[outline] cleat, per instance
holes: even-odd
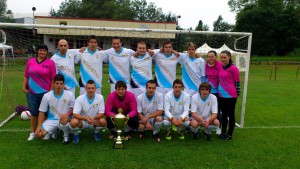
[[[153,134],[152,136],[155,141],[160,142],[161,139],[160,138],[158,134],[157,132],[157,134]]]
[[[30,141],[32,141],[35,137],[35,133],[30,133],[30,134],[27,140]]]
[[[98,133],[93,133],[94,140],[97,142],[100,142],[101,140],[100,134]]]
[[[177,133],[179,134],[178,135],[179,139],[184,140],[184,135],[182,131]]]
[[[79,134],[75,135],[73,137],[73,143],[75,144],[79,143],[79,138],[80,140]]]
[[[204,139],[209,141],[210,139],[210,134],[209,134],[205,132],[203,132],[204,136]]]
[[[50,138],[50,133],[48,133],[41,139],[45,140],[49,140]]]
[[[186,134],[190,134],[191,132],[191,131],[190,127],[187,127],[186,130]]]
[[[70,141],[69,136],[64,136],[63,143],[64,144],[68,144]]]
[[[167,140],[171,140],[171,132],[170,131],[166,131],[165,138]]]
[[[219,135],[221,134],[221,128],[218,127],[216,130],[216,134]]]
[[[198,132],[194,133],[196,132],[192,132],[192,135],[193,139],[198,139]]]
[[[225,139],[226,140],[232,140],[232,136],[228,135],[227,136]]]
[[[140,131],[138,135],[140,139],[144,138],[145,136],[146,131],[145,133],[145,131],[141,131],[141,133]]]
[[[172,125],[172,129],[173,131],[177,131],[178,130],[176,126]]]
[[[219,137],[221,140],[225,140],[227,137],[227,135],[223,133],[222,132],[219,136]]]

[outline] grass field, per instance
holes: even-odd
[[[133,139],[125,143],[126,149],[122,150],[116,150],[112,148],[113,142],[107,138],[108,132],[102,133],[102,140],[99,144],[93,141],[90,130],[81,134],[81,142],[77,145],[72,144],[62,145],[62,135],[56,140],[43,141],[39,140],[35,140],[31,142],[27,142],[27,138],[29,133],[29,121],[21,121],[19,117],[15,118],[0,129],[0,168],[125,168],[221,168],[299,168],[300,144],[300,113],[298,112],[300,100],[300,77],[295,79],[297,67],[294,65],[279,65],[277,72],[277,80],[269,80],[272,65],[251,65],[250,69],[245,120],[245,128],[236,128],[232,141],[220,141],[215,134],[212,134],[212,141],[205,141],[202,134],[199,140],[193,140],[190,135],[186,135],[186,139],[182,141],[178,139],[175,133],[174,133],[171,141],[163,140],[159,143],[153,141],[149,133],[146,139],[140,140],[134,135]],[[16,105],[21,104],[25,104],[25,95],[21,92],[22,78],[24,67],[24,63],[18,63],[14,66],[6,67],[5,76],[8,86],[3,87],[3,93],[0,102],[0,120],[5,119],[8,115],[12,113],[10,109]],[[104,85],[103,92],[104,97],[108,96],[109,85]],[[107,84],[107,76],[104,76],[103,83]],[[107,69],[104,69],[104,74],[107,74]],[[6,94],[11,94],[11,99]],[[236,117],[240,117],[239,112]]]

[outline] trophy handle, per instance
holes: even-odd
[[[127,117],[127,119],[125,123],[126,124],[127,124],[130,118],[129,115],[125,117]]]
[[[111,122],[112,120],[113,125],[115,125],[114,121],[114,117],[112,116],[110,116]]]

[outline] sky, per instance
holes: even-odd
[[[233,24],[235,23],[235,13],[230,12],[229,8],[227,4],[228,0],[146,0],[148,3],[153,2],[157,7],[161,7],[164,13],[172,12],[178,16],[180,15],[181,17],[178,21],[181,28],[187,29],[191,27],[194,29],[198,24],[199,20],[202,20],[204,24],[207,24],[212,31],[213,27],[213,22],[217,20],[218,16],[221,15],[226,22]],[[64,0],[7,0],[7,9],[12,10],[13,14],[28,13],[32,13],[32,7],[36,7],[35,14],[41,13],[45,13],[49,12],[51,8],[58,10],[59,6]]]

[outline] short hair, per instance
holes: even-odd
[[[217,55],[216,51],[212,50],[211,49],[208,53],[208,54],[211,53],[213,53],[216,57]]]
[[[90,40],[95,39],[98,44],[98,40],[96,36],[94,35],[90,35],[87,40],[87,44],[88,42],[89,44]]]
[[[37,51],[41,49],[45,49],[48,53],[48,46],[44,44],[40,44],[39,46],[38,44]]]
[[[87,84],[95,84],[95,81],[93,80],[89,80],[88,79]]]
[[[147,47],[147,44],[143,41],[141,41],[137,43],[137,47],[140,43],[142,45],[146,45]]]
[[[211,92],[211,88],[212,88],[210,84],[208,82],[204,82],[200,84],[199,87],[199,93],[200,91],[200,90],[204,88],[204,89],[208,89],[209,91],[210,92]]]
[[[125,82],[121,80],[117,81],[117,83],[115,85],[115,89],[123,87],[126,89],[127,89],[127,86]]]
[[[122,42],[120,37],[116,36],[115,36],[111,39],[115,40],[113,39],[119,39],[120,41],[121,42]]]
[[[188,43],[187,44],[186,49],[188,49],[190,47],[194,47],[196,50],[196,44],[194,42],[190,42]]]
[[[176,79],[175,81],[174,79],[173,86],[174,88],[175,84],[181,84],[183,88],[183,84],[182,80],[178,79]]]
[[[65,82],[65,79],[63,75],[61,74],[56,74],[54,78],[54,82],[58,81],[62,81]]]
[[[227,50],[224,50],[220,53],[222,54],[223,53],[230,57],[231,57],[231,52]]]
[[[168,40],[166,41],[164,41],[162,45],[163,45],[163,47],[168,44],[171,44],[172,47],[173,45],[172,41]]]
[[[151,80],[147,81],[146,86],[147,89],[148,85],[149,84],[155,84],[156,86],[156,82],[154,80]]]

